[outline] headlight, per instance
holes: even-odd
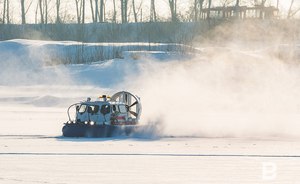
[[[91,120],[90,125],[94,125],[95,123],[96,122],[92,121]]]
[[[87,126],[88,122],[87,121],[84,122]]]

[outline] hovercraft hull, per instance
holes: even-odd
[[[66,137],[108,137],[125,135],[127,136],[134,132],[135,126],[127,126],[107,125],[90,125],[82,123],[73,123],[71,124],[65,124],[63,128],[62,127],[63,136]]]

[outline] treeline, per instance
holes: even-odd
[[[163,13],[158,11],[162,9],[157,7],[161,5],[162,0],[69,0],[70,4],[66,4],[67,1],[57,0],[21,0],[17,1],[13,0],[0,0],[0,23],[5,24],[19,23],[23,24],[30,23],[40,24],[69,23],[76,23],[80,24],[91,23],[101,23],[105,22],[116,23],[141,22],[149,22],[170,21],[175,22],[184,21],[182,22],[198,21],[203,18],[203,11],[206,14],[205,19],[211,19],[211,10],[214,6],[225,7],[227,6],[236,7],[237,12],[240,6],[253,6],[253,5],[262,7],[273,4],[278,8],[279,4],[282,0],[277,0],[277,4],[270,0],[252,0],[248,1],[234,0],[229,1],[227,0],[165,0],[166,8]],[[294,8],[295,0],[290,0],[290,7],[288,13],[287,12],[289,18],[294,16],[300,9]],[[179,11],[183,5],[189,8],[184,12]],[[20,15],[16,16],[16,12],[20,11]],[[34,21],[28,21],[28,19],[32,19],[34,16]],[[132,20],[128,20],[130,16]]]
[[[133,42],[156,43],[176,43],[185,44],[202,43],[221,44],[233,41],[240,41],[245,43],[250,42],[267,42],[288,43],[297,43],[300,38],[300,20],[278,19],[267,19],[263,20],[257,19],[249,19],[245,20],[237,19],[233,20],[213,19],[209,21],[205,20],[194,22],[147,22],[120,24],[110,23],[65,24],[27,24],[23,25],[11,24],[0,24],[0,40],[19,39],[53,40],[60,41],[69,40],[83,42]]]
[[[9,24],[0,25],[1,34],[0,35],[0,40],[6,40],[19,38],[20,39],[58,40],[70,40],[84,42],[135,42],[158,43],[188,43],[201,34],[208,31],[210,26],[218,24],[218,22],[198,21],[200,22],[143,22],[139,23],[117,24],[113,23],[97,24],[93,23],[83,24],[27,24],[23,25]]]

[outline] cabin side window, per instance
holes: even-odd
[[[98,113],[99,111],[99,105],[95,105],[94,108],[93,113]]]
[[[88,108],[88,113],[95,114],[99,112],[99,105],[90,105],[86,108]]]
[[[120,113],[127,113],[127,110],[125,105],[119,105],[119,109]]]
[[[110,113],[110,105],[106,104],[107,105],[102,105],[100,111],[102,114],[106,114]]]
[[[112,111],[113,113],[117,113],[118,111],[118,109],[116,105],[112,105]]]

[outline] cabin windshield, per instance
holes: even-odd
[[[78,112],[80,113],[84,113],[86,111],[87,107],[87,105],[83,104],[82,104],[79,109]]]

